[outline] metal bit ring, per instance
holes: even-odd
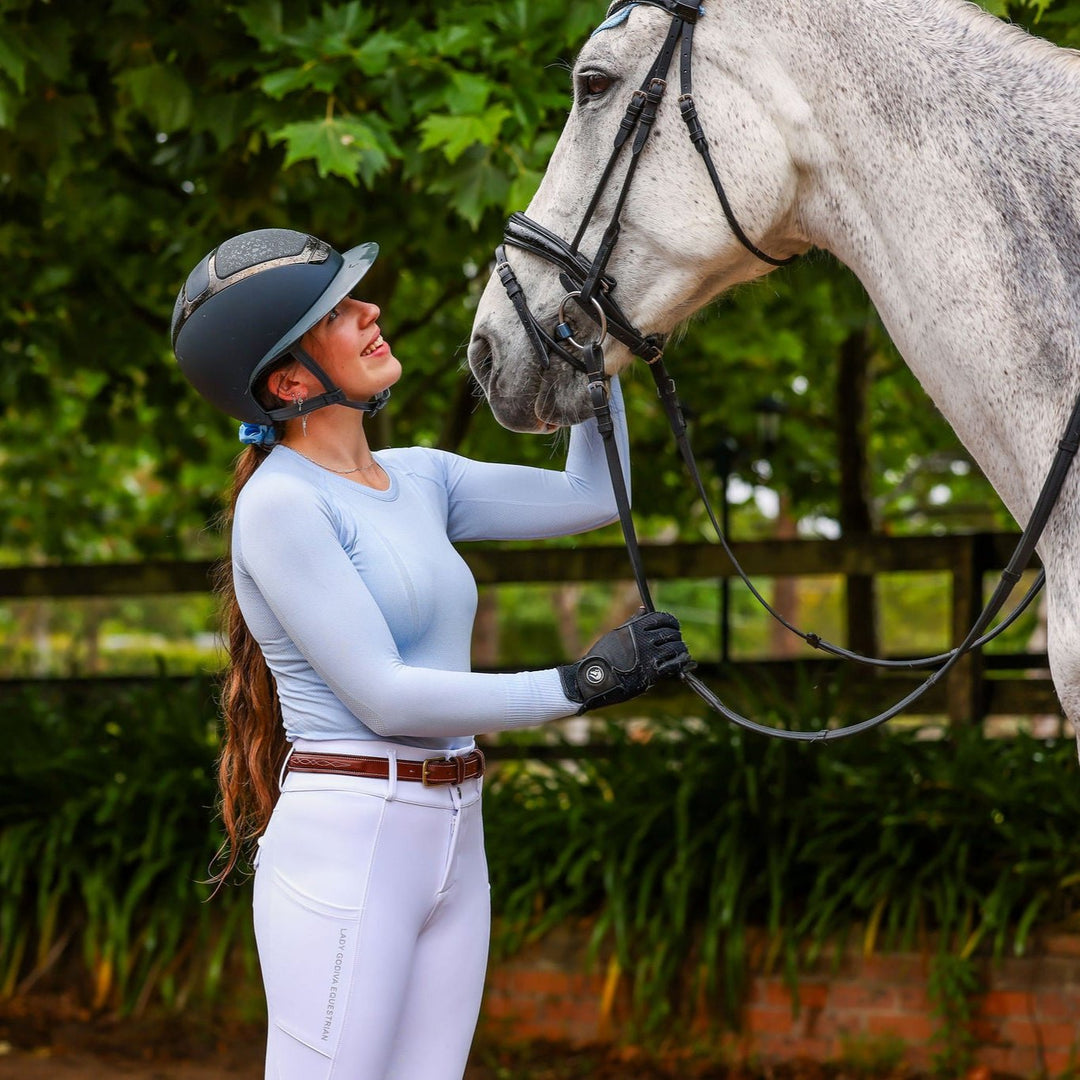
[[[596,298],[592,296],[591,301],[599,317],[600,332],[597,341],[602,341],[607,335],[607,319],[602,307]],[[568,301],[580,297],[580,291],[567,292],[561,303],[558,314],[558,324],[565,324],[565,309]],[[585,346],[581,345],[574,337],[568,335],[565,340],[580,351],[584,351]]]

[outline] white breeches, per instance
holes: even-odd
[[[255,930],[268,1007],[266,1080],[462,1080],[478,1014],[485,976],[489,935],[489,887],[483,844],[480,778],[444,787],[426,787],[416,782],[363,779],[336,775],[288,773],[268,828],[260,841],[254,889]],[[420,759],[430,754],[386,742],[297,743],[296,749]]]

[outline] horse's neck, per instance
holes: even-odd
[[[907,361],[1016,515],[1025,516],[1080,377],[1075,337],[1080,325],[1080,191],[1074,160],[1080,141],[1080,59],[1032,40],[955,0],[803,0],[778,6],[771,0],[740,0],[746,10],[760,9],[759,40],[779,66],[775,106],[803,178],[795,214],[806,239],[833,252],[860,276]]]

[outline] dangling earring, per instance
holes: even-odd
[[[298,415],[301,414],[305,399],[301,396],[298,396],[295,400]],[[302,415],[302,433],[304,437],[307,437],[307,415]]]

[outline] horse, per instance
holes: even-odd
[[[622,230],[605,266],[625,314],[645,334],[664,336],[733,285],[756,278],[814,247],[831,251],[859,277],[900,353],[1020,524],[1030,515],[1080,389],[1077,336],[1080,323],[1080,57],[957,0],[703,0],[693,32],[693,100],[732,213],[726,214],[673,102],[663,100],[631,183],[621,191],[618,177],[599,197],[579,245],[594,252],[613,213]],[[567,242],[583,221],[631,91],[645,80],[671,23],[671,0],[618,7],[584,45],[573,67],[574,103],[527,216]],[[494,272],[476,312],[467,358],[498,422],[515,431],[548,432],[591,415],[585,382],[570,363],[541,356]],[[1068,473],[1037,549],[1047,574],[1048,655],[1055,689],[1080,742],[1080,468]],[[562,327],[572,342],[596,332],[592,321],[566,301],[567,281],[548,260],[517,247],[505,257],[538,324]],[[634,359],[627,346],[606,341],[607,374],[617,373]]]

